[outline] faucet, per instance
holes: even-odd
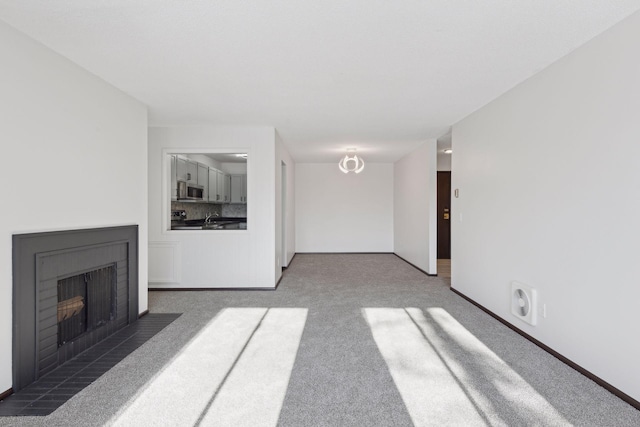
[[[219,213],[217,212],[216,212],[212,215],[211,212],[208,212],[206,215],[205,220],[205,224],[208,224],[210,221],[212,216],[214,217],[219,217]]]

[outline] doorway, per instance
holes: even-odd
[[[450,245],[451,235],[451,227],[450,223],[451,213],[450,209],[451,203],[451,171],[437,171],[437,213],[438,217],[437,224],[437,259],[443,259],[450,260],[451,256],[451,249]]]
[[[281,267],[286,268],[288,264],[287,257],[287,244],[286,246],[287,238],[286,230],[287,228],[287,169],[286,165],[283,160],[281,163],[281,233]]]

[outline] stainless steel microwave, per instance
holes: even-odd
[[[204,187],[184,181],[178,181],[177,196],[177,200],[187,200],[202,201],[204,196]]]

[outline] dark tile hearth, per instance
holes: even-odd
[[[50,414],[72,397],[97,379],[106,372],[180,316],[180,314],[166,313],[156,313],[146,315],[130,325],[122,329],[21,390],[0,401],[0,416],[45,416]]]

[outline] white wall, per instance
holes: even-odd
[[[146,107],[62,57],[0,22],[0,49],[3,53],[0,71],[0,130],[3,164],[0,170],[3,204],[0,210],[0,347],[6,350],[0,352],[0,393],[12,387],[12,332],[12,234],[46,231],[134,224],[139,224],[139,253],[140,311],[147,310],[147,199],[146,142],[147,122]]]
[[[337,159],[335,163],[325,164],[309,164],[297,163],[295,167],[295,206],[296,228],[296,252],[393,252],[393,164],[367,163],[364,171],[359,174],[343,174],[338,168]]]
[[[640,12],[632,16],[465,119],[453,127],[453,188],[459,188],[461,198],[453,200],[452,210],[463,216],[452,220],[452,283],[455,288],[552,348],[634,398],[640,401],[640,341],[638,337],[640,289],[640,242],[640,55]],[[514,279],[539,289],[539,325],[529,326],[510,314],[510,283]],[[542,304],[546,304],[547,318],[542,318]]]
[[[399,160],[394,165],[394,252],[401,257],[429,274],[436,274],[436,253],[437,249],[436,210],[437,173],[436,168],[437,155],[436,150],[436,140],[428,140],[418,149]]]
[[[234,163],[224,162],[220,164],[220,169],[229,174],[247,174],[247,164],[245,163]]]
[[[276,280],[280,279],[282,267],[287,267],[295,253],[295,165],[290,155],[284,146],[280,136],[276,131],[276,153],[275,164],[276,180],[275,189],[276,199],[275,203],[276,211]],[[285,169],[285,191],[283,194],[283,164]],[[283,253],[283,214],[284,216],[284,236],[285,244]],[[283,210],[283,199],[285,205]]]
[[[148,167],[149,171],[149,258],[151,287],[197,287],[216,288],[273,287],[275,274],[275,130],[271,127],[229,127],[195,126],[191,127],[153,127],[149,129]],[[214,149],[248,152],[247,171],[248,182],[247,195],[247,230],[207,231],[166,231],[170,206],[166,178],[169,172],[169,163],[162,150],[172,150],[186,153],[190,151],[203,153]]]

